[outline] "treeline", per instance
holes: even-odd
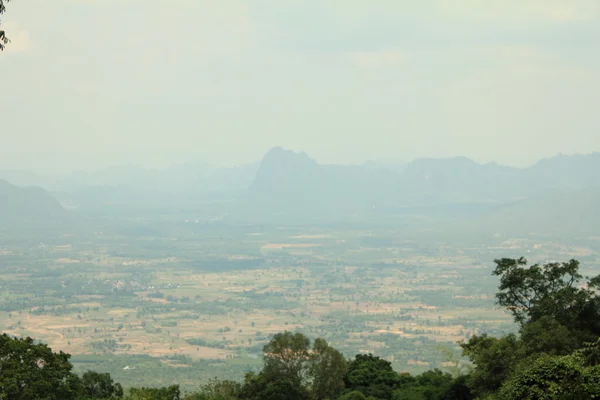
[[[464,355],[470,362],[468,370],[462,370],[454,363],[453,374],[436,369],[414,376],[393,370],[390,362],[371,354],[359,354],[348,360],[322,338],[312,341],[301,333],[284,332],[276,335],[263,347],[263,368],[258,372],[247,373],[243,382],[212,380],[197,392],[182,394],[178,385],[161,388],[132,388],[126,391],[108,375],[89,371],[80,377],[73,373],[68,354],[54,352],[44,344],[35,343],[31,338],[19,339],[4,335],[0,337],[0,400],[54,399],[69,400],[105,399],[160,400],[437,400],[600,399],[600,275],[591,279],[581,276],[578,261],[528,266],[526,259],[497,259],[494,274],[501,279],[497,296],[499,304],[511,312],[519,326],[519,333],[496,338],[486,335],[475,335],[461,345]]]
[[[137,400],[239,400],[246,399],[275,400],[296,399],[300,400],[353,399],[431,398],[436,399],[471,398],[460,395],[469,393],[464,377],[455,378],[451,375],[438,370],[430,371],[414,377],[407,374],[398,374],[392,368],[390,362],[370,354],[361,354],[348,361],[344,356],[322,339],[316,339],[313,343],[301,333],[282,332],[276,335],[264,348],[264,366],[260,372],[247,374],[243,383],[213,379],[197,392],[182,394],[178,385],[159,388],[131,388],[125,392],[120,384],[114,382],[110,374],[89,371],[80,376],[73,373],[69,354],[61,352],[55,353],[45,344],[35,342],[30,338],[12,338],[5,334],[0,337],[0,399],[13,400],[45,399],[52,400],[107,400],[114,399]]]

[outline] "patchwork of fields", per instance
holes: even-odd
[[[376,354],[393,362],[396,369],[413,372],[443,366],[459,357],[457,342],[482,331],[497,334],[515,329],[510,317],[493,304],[497,282],[490,274],[494,258],[526,254],[538,260],[595,254],[594,250],[528,240],[501,240],[489,246],[415,241],[393,231],[303,231],[282,228],[261,232],[255,229],[199,232],[181,229],[177,236],[135,237],[101,234],[73,234],[57,238],[53,244],[5,246],[0,254],[0,330],[11,334],[34,337],[49,344],[54,349],[71,353],[81,369],[93,362],[98,370],[107,362],[127,364],[123,374],[141,364],[140,357],[162,367],[162,371],[178,369],[202,370],[200,380],[213,376],[213,371],[226,369],[236,378],[259,362],[262,348],[272,334],[285,330],[300,331],[313,338],[323,337],[349,356],[360,352]],[[133,380],[147,384],[139,373]]]

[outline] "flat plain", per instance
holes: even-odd
[[[597,268],[597,241],[590,237],[587,245],[575,246],[544,237],[497,237],[491,242],[442,240],[425,234],[413,235],[387,228],[357,229],[289,227],[247,227],[203,226],[172,220],[160,234],[134,235],[81,231],[55,237],[48,243],[17,242],[3,246],[0,253],[0,330],[16,336],[30,336],[49,344],[53,349],[69,352],[78,369],[109,370],[126,384],[166,385],[175,377],[187,388],[216,375],[240,379],[243,373],[258,366],[263,345],[278,331],[300,331],[312,338],[323,337],[347,355],[372,353],[392,361],[396,369],[412,372],[455,365],[461,359],[457,343],[476,333],[500,334],[516,329],[510,317],[495,305],[494,294],[498,282],[491,274],[494,258],[528,256],[532,261],[563,260],[582,257],[589,272]]]

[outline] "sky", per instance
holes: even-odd
[[[592,0],[216,0],[14,0],[9,3],[1,25],[13,41],[0,56],[0,168],[45,171],[103,168],[110,165],[135,164],[156,167],[198,159],[222,167],[259,160],[271,147],[280,146],[305,152],[322,163],[351,164],[376,159],[408,161],[421,157],[467,156],[479,162],[493,161],[522,167],[550,155],[600,151],[600,1]]]

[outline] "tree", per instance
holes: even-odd
[[[276,334],[269,343],[263,347],[264,359],[264,364],[263,373],[268,377],[274,377],[283,378],[299,386],[305,383],[307,366],[310,359],[310,340],[301,333],[293,333],[286,331],[285,332]]]
[[[277,379],[268,383],[265,389],[260,396],[260,400],[311,400],[310,394],[304,386],[298,385],[294,382],[286,379]]]
[[[366,396],[372,396],[379,399],[391,399],[392,393],[395,386],[399,383],[400,379],[399,375],[393,370],[390,362],[370,354],[358,354],[348,365],[348,371],[344,379],[345,386],[350,391],[356,390],[361,392]]]
[[[576,353],[568,356],[542,357],[537,360],[528,368],[518,373],[503,386],[497,398],[507,400],[526,400],[559,399],[563,400],[596,399],[600,398],[600,366],[587,366],[585,360],[580,354]]]
[[[240,383],[232,381],[226,380],[221,381],[216,378],[210,380],[207,384],[202,387],[201,394],[196,398],[204,400],[235,400],[237,399],[242,387]],[[185,400],[197,399],[186,395]]]
[[[5,36],[5,31],[0,29],[0,51],[4,50],[5,45],[9,43],[9,39]],[[7,3],[11,0],[0,0],[0,17],[6,11],[4,3]],[[1,19],[0,21],[0,27],[1,25]]]
[[[468,385],[476,396],[496,395],[500,389],[501,398],[513,399],[570,398],[598,398],[585,386],[598,384],[590,376],[600,359],[600,348],[597,341],[600,334],[600,298],[597,293],[600,286],[600,276],[584,280],[579,271],[579,262],[573,259],[568,262],[527,266],[526,258],[512,259],[504,258],[495,261],[496,267],[492,274],[500,277],[499,290],[496,295],[499,304],[507,308],[520,326],[520,337],[510,334],[500,338],[491,338],[486,335],[474,336],[466,343],[461,344],[464,353],[475,365],[467,380]],[[594,360],[582,365],[581,360]]]
[[[575,260],[561,263],[551,263],[541,266],[537,263],[526,269],[527,260],[522,257],[518,259],[510,259],[506,258],[495,260],[496,267],[492,274],[500,277],[499,291],[496,295],[499,304],[510,310],[516,322],[523,326],[528,323],[533,322],[543,317],[549,317],[555,320],[585,341],[592,340],[600,334],[600,298],[596,292],[600,286],[600,275],[586,281],[584,287],[578,287],[583,275],[579,274],[579,262]]]
[[[475,398],[470,389],[468,385],[468,375],[462,375],[456,378],[455,378],[452,384],[448,389],[444,397],[445,400],[471,400]]]
[[[474,336],[466,343],[462,343],[463,354],[469,358],[475,365],[468,379],[469,386],[476,395],[480,396],[497,391],[503,383],[516,369],[522,357],[520,353],[521,348],[516,335],[512,334],[507,335],[499,339],[484,334],[480,336]]]
[[[344,379],[347,369],[347,363],[345,358],[339,351],[330,346],[324,339],[319,338],[314,341],[310,362],[309,371],[309,375],[312,381],[312,393],[314,398],[318,400],[333,398],[344,389]]]
[[[179,385],[173,385],[168,387],[154,388],[132,388],[128,397],[127,396],[127,400],[180,400],[180,390]]]
[[[92,371],[88,371],[82,375],[83,394],[89,399],[119,399],[123,397],[123,391],[122,387],[119,383],[115,383],[109,373],[100,373]]]
[[[343,355],[337,350],[332,347],[323,339],[316,339],[312,348],[310,346],[310,340],[302,334],[286,332],[276,334],[263,349],[264,355],[264,366],[262,371],[258,374],[251,373],[247,375],[239,398],[250,399],[279,398],[302,399],[308,396],[316,400],[335,398],[344,389],[344,379],[347,369],[347,363]]]
[[[537,320],[529,323],[522,327],[520,331],[520,338],[525,355],[529,356],[537,354],[558,355],[567,355],[573,352],[579,345],[578,341],[565,326],[561,325],[559,322],[548,316],[543,316]]]
[[[258,374],[250,373],[246,375],[244,384],[239,394],[239,399],[246,400],[310,400],[310,394],[304,386],[292,381],[286,376],[267,375],[262,372]]]
[[[359,391],[353,391],[348,393],[347,393],[342,396],[337,399],[339,400],[367,400],[367,399],[363,393]]]
[[[467,377],[462,375],[455,379],[450,373],[444,373],[438,369],[433,369],[413,377],[407,374],[401,376],[401,380],[397,388],[393,393],[393,399],[412,400],[471,400],[474,398],[466,384]]]
[[[19,400],[39,399],[58,400],[73,400],[77,398],[81,390],[81,379],[71,371],[73,367],[69,361],[70,355],[62,352],[54,353],[46,344],[36,344],[32,338],[13,338],[3,333],[0,337],[0,399]]]

